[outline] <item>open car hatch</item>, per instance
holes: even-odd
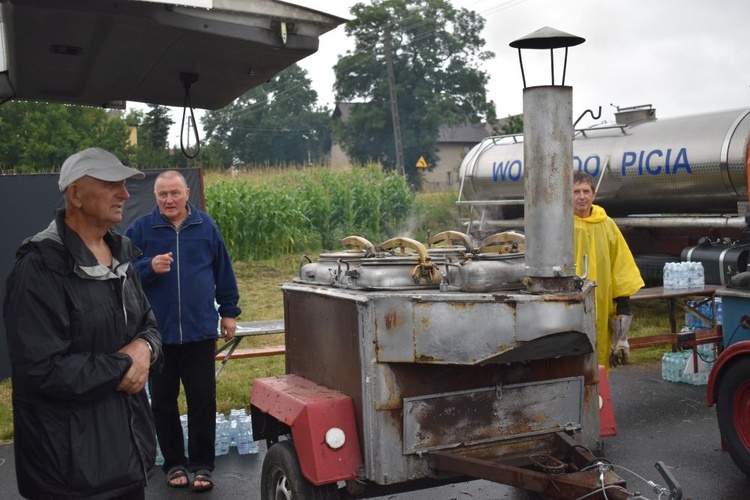
[[[186,79],[189,84],[190,98],[193,107],[213,110],[222,108],[250,89],[267,81],[284,69],[318,50],[319,36],[347,21],[342,18],[275,0],[181,0],[171,3],[155,0],[0,0],[0,100],[15,99],[121,108],[129,101],[174,106],[184,105]]]

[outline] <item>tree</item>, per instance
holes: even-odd
[[[128,138],[128,128],[118,115],[110,115],[104,109],[80,106],[30,102],[8,102],[0,107],[0,170],[12,169],[18,172],[48,172],[58,170],[67,157],[80,150],[95,146],[104,148],[124,160],[129,157]]]
[[[317,163],[322,162],[330,147],[330,120],[328,111],[316,107],[317,93],[313,90],[306,71],[294,64],[276,76],[267,83],[252,89],[221,110],[207,112],[202,120],[207,143],[225,152],[224,157],[232,163],[249,164],[299,164],[311,162]]]
[[[523,133],[523,115],[509,115],[506,120],[497,127],[496,132],[502,135],[520,134]]]
[[[172,118],[168,107],[159,105],[149,105],[150,110],[146,113],[141,126],[143,133],[140,139],[147,143],[150,147],[156,150],[168,150],[169,146],[168,136],[170,127],[175,123]]]
[[[376,0],[371,4],[357,3],[350,9],[354,19],[347,24],[346,31],[356,42],[355,49],[339,59],[334,68],[336,79],[335,88],[338,101],[357,101],[367,103],[353,108],[349,120],[337,124],[334,133],[349,155],[360,162],[376,159],[389,168],[395,168],[396,156],[386,67],[385,38],[390,33],[395,82],[406,171],[414,182],[417,177],[416,161],[421,155],[433,166],[437,159],[437,132],[441,124],[495,122],[494,103],[487,100],[486,87],[489,77],[480,67],[481,62],[491,59],[495,54],[483,50],[484,41],[480,34],[484,26],[484,19],[474,12],[466,9],[455,9],[447,0]]]
[[[174,122],[171,116],[169,108],[165,106],[149,104],[149,112],[144,113],[139,110],[132,110],[126,119],[130,125],[138,126],[138,139],[135,157],[135,164],[141,168],[167,168],[176,166],[174,161],[170,154],[168,138],[170,127]]]

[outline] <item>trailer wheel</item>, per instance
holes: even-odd
[[[729,366],[721,376],[717,397],[717,414],[720,431],[731,457],[737,465],[746,475],[750,478],[750,360],[743,359]]]
[[[281,441],[271,446],[267,453],[262,466],[261,487],[261,500],[339,500],[340,496],[336,484],[316,486],[311,483],[303,476],[294,445],[291,441]]]

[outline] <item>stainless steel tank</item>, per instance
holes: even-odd
[[[738,202],[746,202],[748,197],[747,184],[748,142],[750,135],[750,109],[745,108],[683,117],[606,125],[576,131],[573,143],[573,171],[587,171],[601,181],[598,188],[597,203],[605,207],[610,216],[657,213],[687,214],[736,213]],[[474,147],[466,156],[460,167],[459,176],[462,183],[461,199],[470,201],[481,200],[504,200],[505,204],[501,205],[502,219],[521,215],[524,195],[524,166],[523,143],[516,138],[495,138],[486,139]]]

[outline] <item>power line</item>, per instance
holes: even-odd
[[[265,108],[271,104],[270,101],[263,100],[237,110],[232,110],[227,117],[231,120],[240,119],[248,115]],[[516,6],[528,0],[508,0],[500,4],[489,7],[484,10],[472,10],[478,15],[484,17]],[[303,86],[305,82],[300,82],[293,84],[287,84],[286,89],[283,85],[275,87],[273,101],[280,102],[293,91]],[[400,46],[404,48],[417,43],[427,38],[432,34],[436,33],[436,29],[432,29],[412,36],[411,40],[407,43]],[[434,20],[430,20],[424,19],[404,27],[401,31],[406,32],[413,31],[424,25],[434,22]],[[358,66],[363,68],[367,65],[371,64],[371,59],[360,63],[356,62],[349,68],[356,70]],[[479,4],[491,0],[479,0]],[[243,130],[251,129],[248,127],[244,127]]]

